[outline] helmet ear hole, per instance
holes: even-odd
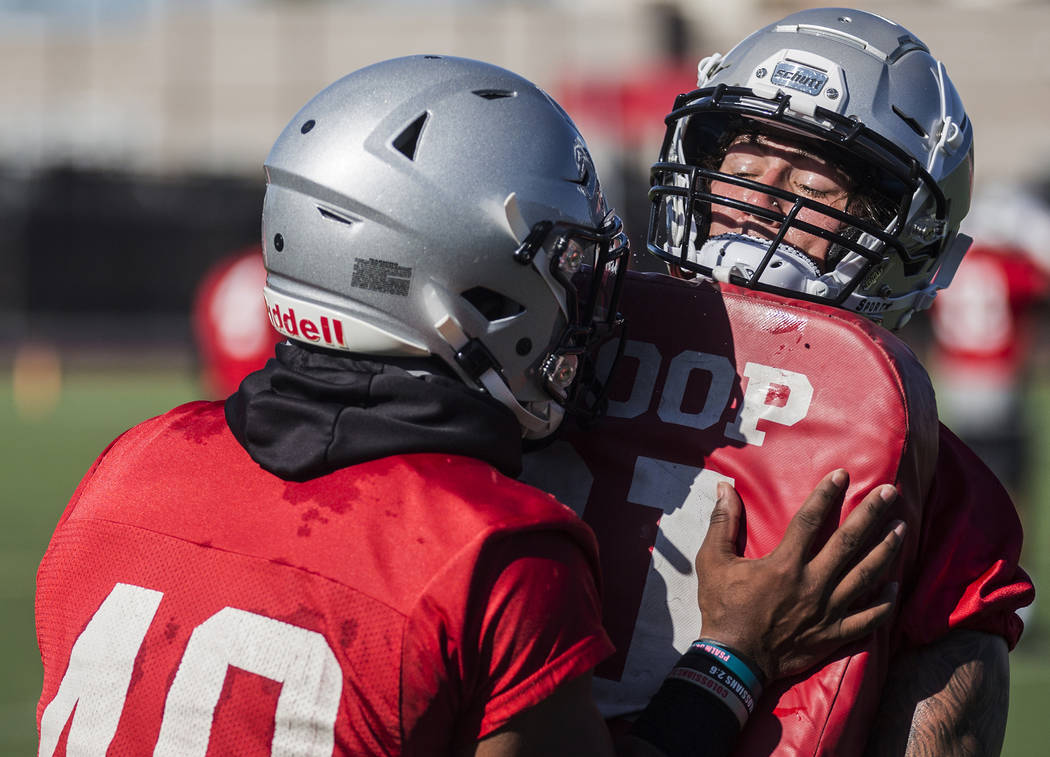
[[[478,286],[465,291],[460,295],[467,301],[487,320],[491,322],[519,315],[525,311],[525,307],[511,298],[485,287]]]

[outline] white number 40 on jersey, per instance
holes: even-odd
[[[271,755],[331,756],[334,744],[334,730],[342,689],[342,674],[336,657],[322,634],[241,609],[226,607],[194,628],[167,696],[154,757],[203,757],[207,751],[213,717],[229,665],[283,683],[276,709]],[[72,757],[103,757],[116,733],[139,650],[163,596],[162,592],[118,582],[74,643],[67,669],[55,698],[46,706],[41,719],[38,756],[51,757],[71,716],[67,753]]]

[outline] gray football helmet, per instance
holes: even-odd
[[[938,289],[947,287],[971,240],[957,231],[970,203],[973,163],[973,132],[959,96],[943,66],[913,34],[896,23],[867,12],[826,7],[797,12],[750,35],[725,55],[706,57],[698,66],[698,90],[679,96],[666,120],[668,127],[659,158],[651,172],[649,250],[682,270],[787,296],[831,304],[860,313],[889,328],[901,327],[914,312],[929,307]],[[732,138],[756,133],[797,144],[829,161],[854,181],[847,207],[840,211],[815,199],[717,170]],[[753,234],[722,234],[709,239],[712,213],[720,207],[742,211],[764,222],[770,238]],[[790,229],[821,237],[830,244],[826,262],[815,261],[783,239]],[[772,199],[762,207],[711,192],[712,181],[723,182]]]
[[[349,74],[320,92],[295,115],[274,145],[265,163],[267,183],[261,227],[267,280],[264,292],[271,324],[288,338],[336,350],[392,357],[438,357],[470,386],[488,393],[515,413],[526,437],[542,437],[554,431],[567,408],[594,413],[600,388],[593,379],[593,352],[621,323],[615,306],[629,254],[619,218],[607,207],[589,151],[573,122],[548,95],[518,75],[479,61],[439,56],[416,56],[385,61]]]

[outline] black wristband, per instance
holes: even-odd
[[[718,698],[734,715],[743,726],[754,709],[757,696],[750,687],[734,675],[732,668],[713,655],[690,648],[682,657],[668,675],[668,680],[684,680],[706,690],[709,694]]]

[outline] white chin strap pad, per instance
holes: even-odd
[[[729,282],[730,275],[734,274],[750,282],[755,280],[755,274],[770,246],[769,240],[738,233],[725,233],[708,239],[699,250],[688,253],[690,261],[711,269],[711,276],[718,281]],[[828,286],[821,278],[821,273],[814,261],[798,249],[785,243],[780,243],[756,282],[767,285],[820,296],[827,294]]]

